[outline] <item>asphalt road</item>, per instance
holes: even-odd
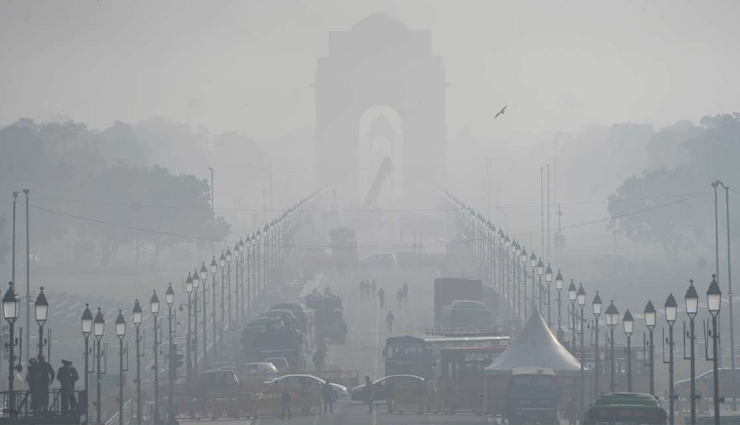
[[[384,405],[379,406],[372,414],[367,413],[367,409],[363,404],[354,403],[335,403],[333,415],[315,415],[294,416],[290,421],[277,418],[263,418],[235,420],[218,420],[212,423],[219,425],[262,425],[285,424],[289,423],[300,425],[399,425],[474,424],[492,423],[484,420],[481,416],[467,415],[440,415],[428,414],[418,415],[413,413],[395,414],[388,414]],[[199,422],[180,420],[181,425],[193,425]]]

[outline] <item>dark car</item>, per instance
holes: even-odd
[[[374,390],[373,401],[385,401],[387,398],[388,383],[392,384],[396,394],[402,393],[415,394],[419,381],[426,383],[424,378],[414,375],[390,375],[373,382]],[[355,401],[362,401],[363,397],[364,385],[360,385],[351,390],[351,399]]]

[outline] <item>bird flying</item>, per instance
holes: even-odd
[[[494,119],[498,118],[499,116],[504,114],[506,109],[507,109],[508,105],[506,105],[495,115]]]

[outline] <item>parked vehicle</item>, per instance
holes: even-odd
[[[325,380],[311,375],[301,374],[292,374],[288,375],[284,375],[264,383],[270,385],[287,386],[289,390],[300,391],[307,391],[312,394],[321,394],[321,388],[326,382]],[[349,393],[346,387],[335,383],[330,383],[337,396],[337,400],[345,400],[349,399]]]
[[[216,419],[224,416],[237,419],[247,415],[249,396],[241,384],[235,372],[230,370],[210,370],[199,373],[196,388],[196,403],[188,403],[187,408],[191,409],[190,414],[191,418],[200,417],[208,417]]]
[[[584,424],[589,425],[630,424],[641,425],[665,425],[667,420],[667,416],[666,412],[652,395],[640,393],[611,393],[600,395],[586,413]]]
[[[396,398],[413,395],[416,394],[416,390],[420,380],[425,386],[427,381],[423,378],[415,375],[389,375],[373,382],[374,391],[373,399],[376,401],[386,401],[387,399],[389,386],[392,385],[394,389],[394,393]],[[351,399],[355,401],[363,401],[364,384],[351,389]]]
[[[264,360],[271,363],[277,368],[279,373],[284,374],[288,372],[290,367],[288,362],[286,358],[282,357],[269,357]]]

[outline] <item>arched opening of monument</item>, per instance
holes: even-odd
[[[358,128],[358,157],[359,183],[358,191],[360,201],[365,208],[378,208],[402,202],[404,195],[404,147],[403,120],[400,114],[392,107],[385,105],[377,105],[366,109],[359,118]]]

